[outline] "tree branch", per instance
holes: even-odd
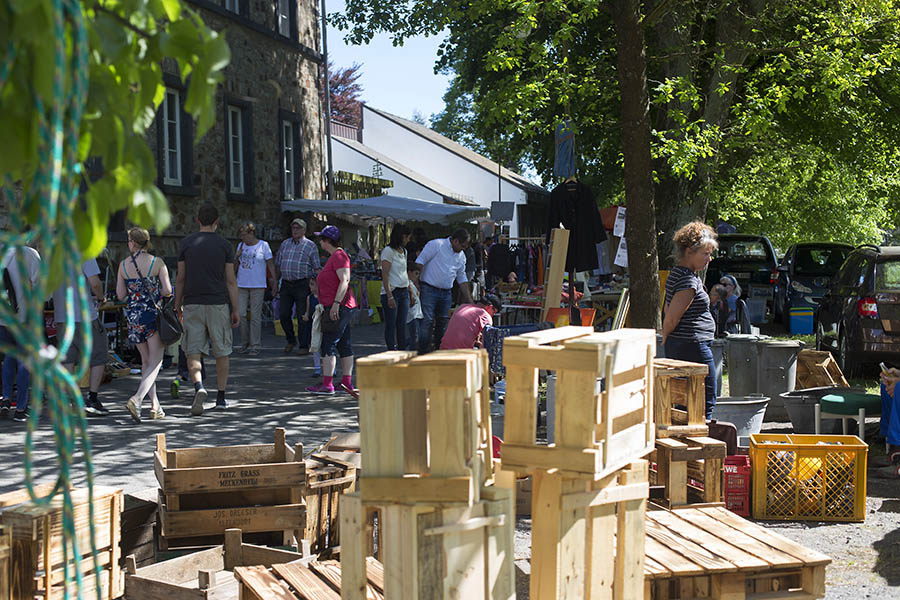
[[[154,36],[150,33],[141,29],[134,25],[127,19],[123,17],[114,11],[113,11],[98,3],[91,6],[95,11],[100,12],[109,16],[131,31],[146,39],[150,39]]]

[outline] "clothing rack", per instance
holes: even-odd
[[[545,236],[531,237],[520,237],[498,236],[498,243],[502,243],[504,241],[538,241],[542,242],[545,240]]]

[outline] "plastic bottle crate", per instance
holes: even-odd
[[[866,460],[868,446],[856,436],[761,434],[753,434],[750,440],[750,456],[752,472],[752,514],[755,519],[774,520],[800,520],[844,522],[865,520],[866,479]]]
[[[727,456],[724,461],[724,496],[727,509],[741,516],[750,517],[751,473],[750,457],[745,455],[736,456]]]

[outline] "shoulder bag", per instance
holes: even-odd
[[[162,305],[153,300],[157,313],[157,330],[161,340],[165,346],[173,345],[181,340],[183,333],[183,327],[175,311],[174,300],[174,296],[170,296],[162,299]],[[149,281],[141,272],[138,266],[134,255],[130,255],[137,273],[141,278],[144,283],[148,296],[152,299],[149,288]]]

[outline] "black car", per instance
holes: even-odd
[[[810,307],[815,308],[827,289],[831,279],[841,266],[854,247],[849,244],[827,242],[823,243],[807,242],[790,246],[778,268],[779,274],[775,287],[774,308],[774,320],[784,320],[790,313],[790,309],[796,307]]]
[[[719,234],[718,239],[719,247],[715,257],[711,262],[707,270],[706,283],[709,288],[718,283],[723,275],[728,274],[734,276],[742,289],[742,298],[765,301],[766,312],[772,313],[773,292],[778,275],[776,255],[773,247],[767,236],[751,234]],[[753,322],[760,322],[759,317]]]
[[[833,351],[845,376],[858,375],[862,364],[886,361],[900,366],[900,247],[883,247],[866,245],[857,248],[850,254],[830,283],[819,303],[815,318],[816,343],[817,349]]]

